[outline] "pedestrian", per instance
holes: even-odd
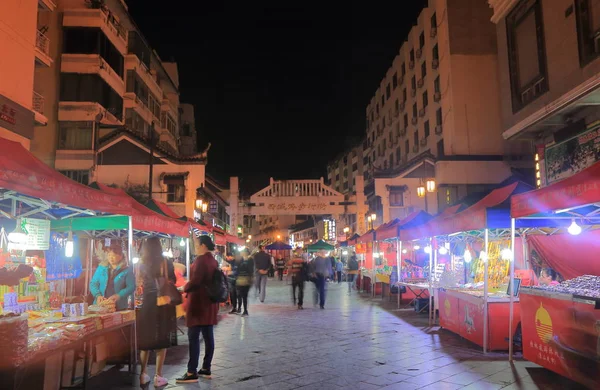
[[[342,259],[338,259],[336,265],[336,274],[337,282],[339,285],[342,281],[342,273],[344,266],[341,260]]]
[[[260,296],[260,301],[264,302],[266,295],[266,289],[268,274],[269,270],[272,265],[271,256],[264,251],[264,245],[259,245],[259,251],[253,256],[253,260],[256,271],[256,286],[257,292]]]
[[[302,258],[301,254],[297,254],[290,262],[289,267],[289,271],[288,271],[291,276],[292,282],[292,293],[294,305],[298,304],[298,309],[302,310],[303,308],[304,288],[305,282],[308,278],[308,265],[304,259]],[[298,297],[296,294],[296,289],[298,289]]]
[[[239,311],[237,310],[238,306],[241,306],[241,302],[239,302],[239,298],[237,294],[236,282],[237,272],[237,268],[242,261],[243,260],[241,252],[238,251],[232,259],[226,259],[230,266],[230,269],[227,276],[229,284],[230,298],[232,309],[229,314],[239,314]]]
[[[252,278],[254,274],[254,268],[253,259],[249,257],[249,253],[247,249],[244,249],[241,254],[242,256],[242,260],[235,271],[237,272],[236,279],[236,284],[238,299],[238,307],[237,312],[242,314],[242,317],[248,317],[248,293],[252,283]],[[244,309],[242,313],[242,303]]]
[[[329,259],[331,262],[331,269],[332,271],[330,276],[329,274],[331,281],[335,281],[336,259],[333,254],[329,257]]]
[[[352,252],[352,254],[349,259],[348,262],[347,283],[348,281],[348,293],[350,293],[352,288],[353,288],[353,284],[357,274],[358,274],[358,267],[359,269],[358,263],[355,252]]]
[[[150,382],[150,376],[146,373],[151,350],[156,353],[156,370],[153,383],[156,388],[168,385],[168,381],[162,373],[167,351],[171,344],[171,333],[176,329],[175,306],[170,304],[157,306],[158,290],[158,281],[160,277],[167,278],[168,282],[175,284],[176,278],[173,264],[165,259],[162,255],[163,251],[159,237],[149,237],[144,243],[138,277],[138,284],[142,289],[142,305],[137,314],[137,341],[140,352],[141,367],[140,384],[143,386]]]
[[[281,282],[283,279],[283,275],[286,264],[285,258],[284,260],[281,256],[282,255],[278,255],[277,259],[275,262],[277,270],[278,277]]]
[[[327,275],[331,275],[332,273],[331,260],[327,256],[327,251],[321,250],[312,262],[313,264],[312,270],[314,275],[317,294],[319,295],[319,305],[321,309],[324,309],[325,301],[325,287]]]
[[[199,377],[211,378],[211,365],[215,347],[214,342],[214,327],[217,323],[217,316],[220,306],[210,300],[207,290],[211,283],[214,274],[218,269],[218,264],[211,252],[215,250],[215,245],[207,234],[195,238],[194,244],[197,256],[190,269],[189,281],[183,291],[187,293],[188,303],[186,310],[186,324],[188,328],[189,358],[187,372],[175,381],[178,383],[190,383],[197,382]],[[202,368],[198,370],[200,350],[200,333],[204,339],[205,351]]]

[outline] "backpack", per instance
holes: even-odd
[[[229,286],[227,278],[221,269],[216,269],[213,274],[210,284],[206,286],[206,290],[209,298],[213,303],[221,303],[226,302],[229,296]]]

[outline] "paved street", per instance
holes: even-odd
[[[180,337],[180,346],[169,349],[165,374],[171,383],[167,389],[289,389],[384,389],[389,390],[444,389],[581,389],[577,385],[529,362],[518,362],[511,368],[504,354],[489,354],[484,356],[477,347],[446,331],[427,327],[427,315],[416,315],[412,309],[396,310],[395,304],[366,296],[360,296],[354,291],[348,296],[346,285],[328,285],[326,309],[321,310],[312,306],[312,285],[307,284],[308,299],[302,312],[291,306],[290,287],[283,282],[269,280],[266,303],[262,304],[254,298],[254,291],[250,291],[250,316],[246,318],[225,314],[215,331],[216,345],[212,379],[189,385],[175,385],[175,378],[185,371],[187,359],[186,336]],[[128,389],[121,375],[105,373],[93,381],[93,389]]]

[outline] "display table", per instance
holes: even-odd
[[[407,306],[413,306],[418,299],[428,298],[432,292],[433,288],[428,283],[424,283],[406,282],[402,281],[395,284],[398,286],[403,286],[415,296],[410,300]],[[424,308],[418,311],[421,312],[425,309]]]
[[[521,287],[521,320],[524,358],[539,365],[591,388],[600,389],[600,300],[563,293],[546,291],[532,288]]]
[[[63,385],[63,365],[65,365],[65,352],[70,351],[75,351],[74,360],[77,353],[81,353],[84,357],[83,372],[81,382],[72,386],[62,387],[58,387],[61,389],[86,389],[88,380],[90,376],[90,359],[96,340],[100,337],[112,332],[119,331],[126,332],[130,340],[128,366],[129,373],[134,374],[136,369],[137,353],[135,339],[135,320],[128,320],[116,325],[104,326],[76,340],[67,341],[63,340],[55,347],[37,352],[31,352],[23,364],[7,373],[7,372],[2,373],[2,389],[17,389],[22,388],[23,383],[26,382],[32,371],[37,372],[36,367],[41,367],[42,373],[46,359],[62,355],[60,371],[60,384]],[[74,381],[75,370],[73,364],[73,374],[70,382]],[[39,390],[44,387],[43,380],[39,385]],[[31,385],[27,384],[28,389],[38,388]]]
[[[440,326],[482,347],[484,343],[483,331],[484,323],[484,307],[485,303],[482,291],[474,291],[470,292],[446,289],[440,288],[439,293],[439,316]],[[488,351],[503,351],[508,350],[510,296],[501,297],[490,295],[488,299]],[[514,297],[514,312],[511,330],[514,334],[520,321],[520,309],[519,298]]]

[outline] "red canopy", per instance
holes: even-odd
[[[367,233],[366,233],[356,239],[356,243],[366,243],[375,241],[375,230],[370,229]]]
[[[152,198],[152,201],[157,208],[164,214],[168,217],[184,221],[184,217],[178,216],[169,206],[162,202]],[[207,232],[211,232],[213,230],[209,226],[203,225],[188,217],[185,220],[189,223],[191,227],[198,230]]]
[[[376,235],[378,240],[383,240],[395,238],[397,235],[397,228],[402,221],[397,218],[387,223],[382,225],[376,229]]]
[[[214,242],[216,245],[225,246],[227,242],[225,235],[218,233],[215,232],[214,237]]]
[[[34,156],[19,143],[0,137],[0,187],[6,189],[15,191],[24,195],[83,209],[93,210],[99,212],[121,215],[130,215],[132,199],[120,194],[110,194],[99,191],[71,180],[48,166]]]
[[[230,234],[226,234],[225,236],[226,242],[234,244],[241,246],[244,245],[245,241],[242,239]]]
[[[131,197],[131,207],[129,215],[132,215],[133,229],[141,231],[160,233],[172,235],[180,237],[187,237],[189,234],[189,224],[188,222],[168,217],[155,212],[136,201]],[[112,195],[129,196],[122,189],[110,187],[100,183],[95,183],[101,191]]]
[[[583,206],[600,202],[600,161],[593,165],[561,181],[540,189],[516,195],[511,198],[511,216],[514,218],[520,218],[536,214]]]
[[[443,212],[426,223],[413,228],[400,231],[400,236],[402,241],[407,241],[412,240],[432,237],[432,232],[435,228],[438,223],[446,218],[449,218],[455,215],[462,206],[463,205],[459,204],[454,206],[446,208]]]

